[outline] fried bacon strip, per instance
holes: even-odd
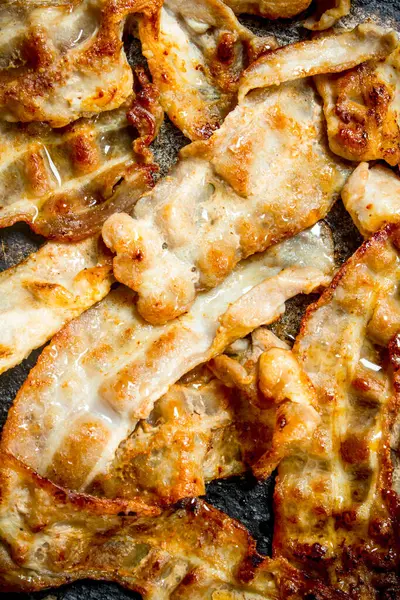
[[[271,19],[286,18],[292,17],[302,12],[308,8],[312,0],[226,0],[225,3],[237,14],[244,14],[242,13],[254,14]]]
[[[345,73],[337,75],[321,75],[316,78],[316,85],[324,101],[324,110],[328,127],[329,145],[336,154],[350,160],[363,161],[382,159],[394,166],[400,162],[400,123],[399,104],[400,84],[399,80],[400,64],[400,50],[396,49],[383,61],[373,61],[367,62]]]
[[[234,340],[278,318],[285,310],[285,300],[299,293],[308,293],[329,282],[333,265],[331,240],[314,236],[320,233],[318,225],[317,231],[304,233],[240,264],[224,282],[214,290],[200,294],[188,314],[163,326],[152,326],[142,320],[135,310],[131,291],[122,288],[112,291],[107,298],[64,328],[45,349],[18,395],[3,431],[2,446],[42,475],[69,489],[94,493],[100,489],[107,477],[119,446],[135,428],[139,420],[148,418],[156,401],[183,375],[196,366],[221,353]],[[250,305],[257,309],[256,300],[259,308],[255,314],[259,319],[247,320]],[[252,298],[251,305],[245,298]],[[236,308],[242,306],[242,314]]]
[[[100,239],[94,237],[75,244],[62,244],[48,243],[17,266],[0,273],[0,373],[18,364],[35,348],[39,347],[47,341],[69,321],[106,296],[113,282],[111,259]]]
[[[239,93],[239,99],[243,99],[251,90],[280,84],[289,81],[313,75],[342,72],[372,59],[377,60],[383,59],[393,52],[398,45],[398,38],[395,32],[385,30],[372,24],[361,24],[351,31],[335,35],[329,35],[287,45],[262,56],[248,67],[241,79]]]
[[[151,324],[162,324],[187,311],[201,290],[210,289],[222,282],[240,260],[312,225],[329,211],[350,170],[347,165],[335,160],[325,145],[325,132],[321,109],[310,81],[303,80],[248,95],[240,105],[228,115],[223,124],[208,140],[193,143],[181,150],[181,159],[169,175],[157,184],[153,192],[140,199],[130,216],[123,214],[112,216],[103,226],[103,240],[114,253],[114,272],[116,279],[138,292],[138,312]]]
[[[285,458],[280,464],[275,496],[276,525],[274,535],[274,552],[276,556],[285,556],[306,574],[324,581],[340,591],[363,600],[379,597],[396,597],[400,594],[398,534],[394,512],[396,499],[392,490],[392,466],[390,458],[390,430],[392,421],[399,409],[399,352],[400,306],[398,295],[400,276],[400,230],[398,225],[389,225],[367,241],[343,267],[317,303],[308,309],[294,349],[298,359],[317,391],[319,409],[322,419],[314,435],[309,449]]]
[[[124,21],[129,14],[143,12],[150,14],[156,9],[155,0],[74,0],[70,2],[27,2],[23,0],[7,0],[0,6],[0,119],[11,121],[44,121],[55,127],[61,127],[83,116],[89,116],[117,108],[130,96],[133,82],[132,73],[123,49],[122,36]]]
[[[188,598],[195,600],[210,598],[254,600],[300,600],[312,592],[316,598],[323,598],[323,586],[309,583],[284,560],[263,558],[256,552],[255,543],[243,526],[199,499],[187,500],[157,515],[133,501],[107,500],[71,493],[42,478],[11,457],[2,453],[0,457],[0,588],[3,592],[18,591],[32,592],[84,578],[113,581],[141,594],[144,599],[177,600]]]
[[[370,167],[368,163],[361,163],[355,170],[342,190],[342,196],[343,202],[352,219],[362,235],[367,238],[388,223],[400,222],[400,179],[393,171],[380,165]]]
[[[339,19],[349,14],[351,7],[351,0],[317,0],[317,9],[314,15],[306,20],[303,26],[314,31],[320,31],[328,29],[334,26]]]
[[[76,241],[97,233],[106,219],[115,212],[130,209],[136,201],[152,184],[151,173],[155,166],[139,165],[140,155],[146,152],[146,147],[157,133],[160,117],[156,98],[152,97],[152,88],[142,80],[137,82],[137,92],[120,109],[106,113],[94,119],[82,119],[61,130],[54,130],[42,122],[24,125],[4,122],[0,124],[0,227],[6,227],[18,221],[26,221],[34,231],[48,238],[71,241]],[[145,120],[153,124],[151,131],[143,129]],[[135,139],[132,123],[140,137]],[[132,144],[138,152],[135,156]]]
[[[204,0],[200,3],[193,0],[166,0],[159,11],[157,19],[152,16],[141,18],[139,22],[139,32],[143,53],[147,60],[153,80],[160,92],[160,100],[164,109],[174,124],[191,140],[206,139],[220,126],[224,118],[236,103],[239,79],[242,72],[259,53],[277,47],[274,38],[258,38],[238,22],[235,16],[222,0]]]

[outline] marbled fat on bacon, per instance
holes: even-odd
[[[11,410],[3,432],[2,446],[39,473],[70,489],[103,493],[117,450],[140,420],[149,418],[155,403],[181,377],[196,366],[221,353],[233,341],[262,325],[276,320],[285,310],[285,301],[299,293],[309,293],[330,281],[333,264],[331,239],[315,235],[320,233],[319,224],[313,232],[306,232],[238,265],[231,275],[214,290],[200,294],[187,314],[163,326],[152,326],[142,320],[135,310],[132,291],[122,288],[112,291],[107,298],[64,328],[44,351],[21,389]]]
[[[132,73],[123,49],[122,36],[125,19],[130,13],[153,12],[156,3],[148,0],[74,0],[70,2],[42,2],[18,0],[7,0],[0,6],[0,118],[9,121],[44,121],[55,127],[61,127],[83,116],[89,116],[117,108],[132,94]]]
[[[221,283],[239,261],[312,225],[327,214],[344,183],[351,169],[335,158],[326,147],[324,125],[321,107],[310,81],[303,80],[250,94],[228,115],[223,124],[207,141],[194,142],[181,151],[181,159],[168,176],[159,182],[151,193],[140,199],[130,216],[123,214],[111,216],[102,229],[104,242],[115,253],[114,272],[116,279],[138,292],[137,306],[140,314],[151,324],[164,323],[187,311],[201,290],[210,289]]]
[[[322,420],[314,435],[309,449],[284,458],[279,467],[275,496],[276,525],[274,535],[274,556],[284,556],[310,576],[326,582],[336,589],[351,595],[356,592],[360,600],[381,597],[398,597],[400,592],[398,534],[398,517],[395,513],[397,500],[392,488],[392,466],[390,452],[390,428],[399,410],[399,354],[400,308],[398,289],[400,278],[400,230],[398,225],[388,225],[363,245],[343,267],[317,303],[308,309],[294,349],[298,359],[317,391],[318,405]]]

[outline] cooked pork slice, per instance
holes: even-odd
[[[335,75],[321,75],[316,78],[317,88],[324,101],[324,110],[328,127],[329,145],[336,154],[350,160],[363,161],[382,159],[393,166],[400,163],[400,49],[396,49],[384,60],[366,62],[344,73]]]
[[[130,13],[153,12],[156,4],[154,0],[76,0],[72,2],[46,1],[4,0],[0,7],[0,118],[9,121],[44,121],[55,127],[61,127],[83,116],[90,116],[119,107],[132,93],[132,73],[123,49],[122,36],[125,19]]]
[[[389,225],[366,242],[342,268],[317,303],[308,309],[294,348],[297,358],[316,389],[321,422],[316,429],[309,447],[284,458],[279,467],[275,496],[275,516],[274,551],[276,556],[285,556],[307,575],[326,582],[336,589],[351,596],[355,590],[360,600],[381,597],[397,597],[400,589],[398,574],[399,556],[396,508],[396,497],[392,489],[392,467],[390,453],[390,433],[392,422],[398,411],[400,306],[398,291],[400,279],[400,230],[398,225]]]
[[[43,123],[20,124],[0,122],[0,227],[8,226],[18,221],[26,221],[34,231],[52,239],[76,241],[97,233],[106,219],[115,212],[130,209],[136,201],[152,184],[151,172],[154,166],[140,164],[143,153],[147,159],[147,146],[156,134],[161,117],[154,90],[148,83],[137,80],[140,90],[118,109],[91,119],[81,119],[64,128],[55,130]]]
[[[195,142],[181,150],[181,159],[168,176],[157,184],[153,192],[142,197],[130,215],[125,214],[115,215],[108,219],[103,228],[103,240],[114,253],[114,272],[115,278],[138,293],[137,308],[142,317],[152,324],[162,324],[187,311],[200,291],[213,288],[222,282],[239,261],[311,226],[327,214],[352,168],[335,158],[326,146],[325,126],[319,101],[309,80],[302,80],[249,94],[228,116],[221,127],[206,141]]]
[[[314,15],[305,21],[304,26],[309,29],[315,31],[319,31],[328,29],[334,26],[339,19],[349,14],[351,7],[351,0],[317,0],[317,8]]]
[[[328,35],[284,46],[262,56],[248,67],[243,75],[240,83],[239,98],[243,98],[251,90],[280,84],[280,83],[319,74],[336,73],[345,71],[371,59],[383,59],[393,52],[398,45],[398,37],[394,31],[388,31],[372,24],[361,24],[351,31],[334,35]]]
[[[388,223],[398,223],[400,219],[400,178],[391,170],[381,165],[375,165],[371,167],[368,163],[361,163],[355,170],[342,190],[342,199],[355,224],[363,236],[367,238]]]
[[[166,600],[215,598],[253,600],[275,600],[281,596],[291,600],[301,600],[306,593],[317,591],[322,586],[311,586],[286,561],[263,558],[256,551],[255,542],[242,525],[198,499],[188,499],[177,506],[161,512],[147,510],[140,502],[117,500],[112,501],[71,493],[42,478],[11,457],[2,453],[0,460],[0,591],[5,592],[29,592],[61,585],[79,579],[97,579],[117,582],[129,589],[140,593],[145,600],[157,599]]]
[[[220,126],[225,116],[237,103],[237,90],[241,73],[258,54],[276,47],[275,38],[259,38],[239,23],[235,16],[222,0],[203,0],[199,3],[194,0],[166,0],[159,10],[157,20],[153,16],[141,18],[139,22],[139,34],[142,44],[142,51],[147,60],[152,77],[160,92],[161,104],[171,120],[191,140],[206,139]]]

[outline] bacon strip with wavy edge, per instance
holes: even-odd
[[[369,61],[345,73],[337,75],[319,75],[316,79],[317,88],[324,101],[324,110],[328,127],[329,145],[336,154],[352,161],[362,161],[382,159],[394,166],[400,162],[400,49],[396,49],[383,61]]]
[[[6,227],[18,221],[26,221],[34,231],[48,238],[71,241],[76,241],[97,233],[107,218],[115,212],[130,209],[138,198],[148,189],[152,182],[151,173],[155,167],[151,165],[151,154],[147,147],[156,134],[162,119],[162,112],[157,100],[157,95],[152,85],[145,81],[143,73],[139,71],[135,77],[135,94],[121,107],[92,119],[82,119],[63,129],[55,130],[42,123],[33,123],[25,125],[4,122],[0,124],[0,227]],[[137,164],[142,161],[150,163],[147,167]]]
[[[221,283],[239,261],[312,225],[327,214],[342,187],[351,168],[333,157],[325,145],[325,133],[321,107],[311,84],[307,79],[250,94],[227,117],[222,126],[206,141],[195,142],[181,150],[181,159],[168,176],[158,183],[153,192],[140,199],[131,215],[113,215],[105,224],[102,231],[105,242],[116,254],[113,264],[115,278],[138,293],[137,308],[142,317],[152,324],[164,323],[187,311],[201,290],[210,289]]]
[[[314,236],[321,233],[318,225],[316,231],[303,233],[238,265],[231,275],[214,290],[200,294],[187,314],[163,326],[152,326],[142,320],[135,310],[132,291],[122,288],[112,291],[107,298],[64,328],[45,349],[19,393],[3,430],[2,446],[39,473],[70,489],[94,492],[111,469],[115,455],[120,445],[135,428],[139,420],[148,419],[156,401],[183,375],[198,365],[219,354],[234,340],[244,336],[258,327],[276,320],[285,311],[285,301],[298,293],[308,293],[329,282],[333,265],[331,240]]]
[[[174,124],[191,140],[206,139],[220,126],[225,116],[236,104],[239,79],[243,70],[262,52],[276,47],[275,38],[259,38],[239,23],[235,16],[222,0],[204,0],[200,3],[193,0],[165,0],[159,11],[157,19],[152,16],[139,19],[139,36],[142,43],[142,51],[147,60],[153,80],[160,92],[160,100],[164,109]]]
[[[310,449],[285,458],[279,465],[275,496],[276,524],[274,534],[274,556],[285,556],[309,575],[324,580],[335,588],[363,600],[379,597],[398,597],[400,593],[398,533],[395,512],[396,499],[392,487],[392,466],[390,458],[390,430],[393,418],[399,411],[399,353],[400,307],[398,292],[400,277],[400,229],[398,225],[389,225],[366,242],[342,268],[317,303],[308,309],[294,348],[297,358],[316,388],[322,421],[315,431]]]
[[[317,0],[317,8],[314,15],[313,15],[304,22],[304,27],[314,31],[319,31],[328,29],[334,26],[339,19],[349,14],[351,7],[351,0]]]
[[[400,222],[400,178],[391,170],[381,165],[375,165],[371,167],[368,163],[361,163],[349,178],[342,191],[342,199],[345,206],[361,234],[366,238],[388,223]]]
[[[61,127],[83,116],[89,116],[117,108],[128,98],[132,89],[132,72],[123,50],[122,35],[125,18],[132,13],[142,13],[151,14],[157,7],[155,0],[74,0],[70,2],[44,2],[17,0],[7,0],[0,6],[0,118],[9,121],[44,121],[55,127]]]
[[[212,597],[227,600],[302,600],[308,593],[319,599],[333,599],[321,585],[308,582],[284,560],[272,560],[261,556],[256,552],[255,543],[243,526],[199,499],[187,500],[157,515],[153,514],[137,502],[116,500],[112,501],[71,493],[42,478],[8,455],[0,454],[0,588],[3,592],[16,591],[36,591],[84,578],[114,581],[131,590],[139,592],[145,600],[176,600],[187,598],[198,600]]]
[[[378,60],[383,59],[393,52],[398,45],[398,35],[393,31],[389,31],[372,24],[363,24],[350,31],[339,34],[322,36],[309,40],[287,45],[262,56],[248,67],[241,77],[239,92],[239,100],[244,98],[251,90],[275,85],[313,75],[342,72],[372,59]]]

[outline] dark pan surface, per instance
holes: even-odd
[[[259,552],[269,555],[271,548],[273,522],[272,499],[274,484],[274,476],[261,484],[249,476],[214,482],[208,486],[206,499],[212,504],[243,523],[257,540]],[[30,594],[0,594],[8,600],[116,600],[140,599],[139,595],[122,589],[118,585],[104,582],[82,581],[55,590]],[[0,231],[0,271],[13,266],[39,247],[45,240],[32,234],[27,226],[19,224]],[[345,24],[353,25],[369,18],[380,24],[400,30],[400,0],[353,0],[352,14],[345,20]],[[337,262],[341,263],[349,257],[362,241],[342,205],[339,201],[326,219],[333,230]],[[0,427],[4,424],[8,410],[16,393],[40,354],[37,349],[21,364],[0,376]],[[165,174],[176,158],[178,150],[188,141],[168,120],[163,126],[161,132],[154,145],[155,157],[161,168],[161,174]],[[281,43],[288,43],[303,38],[307,33],[301,26],[303,16],[293,21],[269,22],[258,18],[246,17],[242,19],[243,23],[259,34],[274,33]],[[306,306],[313,298],[300,298],[290,301],[286,314],[273,328],[274,332],[290,342],[296,335],[302,314]],[[137,43],[127,39],[127,49],[132,65],[142,61]]]

